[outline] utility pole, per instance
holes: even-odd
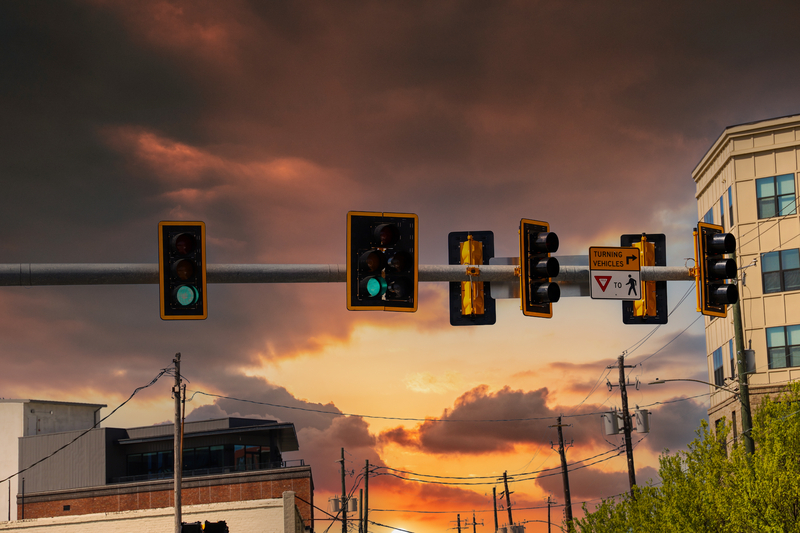
[[[475,516],[475,512],[473,511],[472,519],[473,533],[477,533],[476,528],[477,525],[484,525],[482,521],[480,524],[477,524]],[[465,526],[469,524],[465,523]]]
[[[732,304],[734,333],[737,353],[737,369],[739,388],[739,398],[741,405],[742,436],[744,440],[746,453],[751,456],[754,452],[754,442],[752,436],[752,420],[750,406],[749,384],[747,377],[747,372],[742,321],[742,315],[739,300],[736,303]],[[736,260],[736,255],[734,252],[731,257]]]
[[[460,514],[457,514],[457,527],[458,533],[461,533],[461,529]]]
[[[365,469],[364,492],[363,513],[364,529],[363,533],[368,533],[368,526],[369,522],[368,518],[369,498],[369,489],[368,485],[369,475],[369,460],[366,460]]]
[[[358,511],[359,513],[359,533],[364,533],[363,509],[364,489],[360,489],[359,494],[359,499],[360,503]]]
[[[559,440],[559,453],[561,461],[562,478],[564,489],[565,508],[564,509],[566,523],[568,531],[573,531],[573,519],[571,503],[568,472],[562,428],[562,417],[559,415],[556,426]]]
[[[173,361],[175,368],[175,384],[173,388],[173,397],[175,401],[174,442],[174,447],[173,451],[174,459],[173,463],[174,473],[174,521],[175,533],[181,533],[182,525],[181,491],[182,479],[181,460],[182,456],[181,452],[182,448],[181,436],[181,381],[180,364],[181,354],[177,352]]]
[[[547,520],[548,524],[548,533],[551,533],[551,504],[556,503],[551,499],[551,495],[548,495],[547,503],[548,505],[548,516]]]
[[[497,508],[497,502],[496,487],[493,487],[493,500],[494,522],[494,529],[495,533],[498,531],[499,527],[498,523]]]
[[[632,423],[628,407],[628,403],[626,385],[625,368],[633,368],[630,365],[626,367],[624,364],[624,353],[618,357],[619,377],[619,383],[621,395],[624,434],[627,458],[628,473],[631,497],[635,497],[634,492],[634,487],[636,483],[631,432],[632,434]]]
[[[341,474],[342,492],[341,501],[342,523],[342,533],[347,533],[347,499],[346,495],[345,472],[345,465],[344,448],[341,448]]]
[[[507,471],[504,471],[503,477],[505,493],[507,508],[509,524],[509,529],[513,524],[512,513],[511,508],[510,495],[508,487]]]

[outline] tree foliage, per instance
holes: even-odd
[[[727,439],[731,429],[726,424],[712,431],[704,420],[687,452],[665,453],[659,458],[661,485],[635,487],[635,497],[625,494],[619,499],[606,499],[591,512],[587,510],[584,518],[576,521],[577,530],[583,533],[615,533],[631,531],[648,533],[685,532],[709,533],[800,532],[800,383],[794,383],[778,398],[764,400],[754,414],[752,434],[756,448],[755,455],[748,456],[741,441],[736,445]]]

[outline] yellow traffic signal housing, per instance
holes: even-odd
[[[700,222],[695,232],[695,274],[697,293],[697,310],[705,315],[711,316],[726,317],[727,313],[727,305],[736,303],[738,299],[738,288],[736,284],[725,283],[727,279],[736,279],[738,270],[735,259],[724,257],[724,254],[735,253],[736,241],[734,234],[725,233],[722,226]]]
[[[522,313],[526,316],[552,318],[552,304],[560,299],[560,286],[551,280],[558,275],[560,269],[558,260],[549,255],[558,250],[559,244],[558,236],[550,230],[549,224],[545,222],[526,219],[522,219],[520,223],[520,288]]]
[[[643,281],[641,290],[642,298],[636,301],[622,301],[623,323],[628,324],[666,324],[668,320],[667,281]],[[630,246],[636,248],[640,254],[640,266],[666,266],[666,239],[664,234],[649,234],[643,233],[622,235],[620,240],[621,246]]]
[[[496,324],[496,302],[491,296],[490,282],[470,281],[449,283],[450,324],[454,326],[487,325]],[[479,275],[480,265],[487,265],[494,254],[494,246],[493,231],[474,231],[472,232],[451,232],[448,236],[448,262],[452,265],[463,265],[467,274],[472,275]]]
[[[204,222],[191,222],[161,221],[159,225],[159,273],[160,315],[163,320],[195,320],[207,318],[205,226]]]
[[[414,312],[418,309],[418,216],[413,214],[350,211],[347,216],[347,310],[369,310]]]

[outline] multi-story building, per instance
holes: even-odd
[[[47,519],[139,511],[151,513],[174,506],[173,453],[174,426],[170,424],[133,428],[93,428],[96,418],[89,418],[77,430],[64,423],[53,425],[50,432],[26,433],[5,444],[6,448],[16,450],[16,463],[10,473],[21,472],[14,479],[14,519]],[[207,508],[230,514],[231,509],[219,507],[230,502],[264,502],[254,508],[296,509],[299,522],[309,531],[313,526],[313,482],[310,468],[301,460],[283,461],[282,452],[299,450],[294,424],[260,419],[224,418],[185,423],[183,436],[182,504],[194,508],[196,514]],[[273,502],[286,499],[288,493],[292,495],[291,505]],[[35,409],[58,402],[38,402]],[[32,401],[15,401],[28,409]],[[104,406],[91,405],[90,415]],[[81,519],[83,525],[95,519]],[[0,450],[0,456],[5,457],[6,450]],[[13,493],[9,485],[9,501]]]
[[[756,406],[764,396],[780,392],[787,382],[800,378],[800,218],[797,207],[798,175],[800,152],[800,115],[727,127],[694,170],[692,176],[697,185],[698,213],[701,221],[722,225],[726,232],[734,233],[737,243],[736,258],[740,269],[739,282],[740,305],[745,349],[754,350],[754,370],[748,373],[751,405]],[[709,381],[721,386],[736,375],[737,348],[734,338],[733,315],[729,310],[727,318],[705,318]],[[712,426],[724,417],[733,424],[734,439],[741,433],[741,407],[734,394],[712,388],[709,416]]]
[[[100,420],[99,411],[106,405],[23,399],[0,399],[0,480],[9,479],[0,485],[0,521],[17,520],[17,509],[14,503],[19,488],[19,478],[13,475],[19,470],[19,438],[68,431],[91,429]]]

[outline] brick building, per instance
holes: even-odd
[[[24,436],[19,439],[19,470],[27,469],[19,477],[16,510],[18,519],[44,518],[167,508],[173,506],[173,424],[135,428],[99,428]],[[284,461],[281,453],[299,450],[294,424],[238,417],[185,423],[183,444],[182,504],[188,506],[232,502],[281,499],[287,491],[296,494],[296,508],[307,530],[311,530],[313,522],[313,482],[310,469],[302,460]]]

